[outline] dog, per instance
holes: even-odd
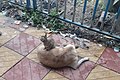
[[[72,69],[77,69],[83,62],[89,60],[89,58],[85,57],[81,57],[75,54],[77,54],[75,47],[75,46],[70,44],[65,46],[66,47],[62,47],[56,46],[55,41],[53,39],[47,38],[47,32],[44,37],[43,35],[40,39],[43,43],[43,45],[42,45],[38,48],[38,52],[37,52],[39,60],[43,65],[53,68],[69,67],[74,68]]]

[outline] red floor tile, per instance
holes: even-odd
[[[26,58],[24,59],[11,69],[6,73],[3,75],[3,79],[4,78],[7,80],[42,80],[45,75],[51,70],[48,68],[43,67],[42,65],[35,62]]]
[[[106,48],[102,55],[98,61],[97,63],[105,67],[115,71],[119,73],[120,73],[120,57],[117,55],[120,54],[120,53],[118,53],[114,52],[114,50],[110,48]]]
[[[20,34],[13,39],[4,45],[7,47],[23,55],[27,55],[29,53],[41,43],[40,40],[34,37],[24,33],[22,33]]]
[[[70,68],[65,68],[57,70],[53,70],[55,71],[63,76],[64,76],[70,79],[71,80],[85,80],[91,71],[95,66],[96,65],[92,62],[88,61],[84,63],[76,70],[74,70]]]

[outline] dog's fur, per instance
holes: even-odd
[[[47,35],[46,35],[42,37],[41,38],[42,43],[43,41],[43,46],[40,46],[38,50],[38,57],[41,63],[47,66],[54,68],[58,68],[68,66],[73,68],[76,69],[81,63],[80,58],[82,61],[83,62],[84,60],[88,60],[86,59],[84,59],[82,60],[82,57],[76,55],[77,51],[76,53],[75,47],[76,46],[72,45],[71,44],[66,46],[62,48],[61,47],[57,47],[56,48],[55,43],[53,39],[47,39]]]

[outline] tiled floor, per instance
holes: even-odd
[[[8,42],[5,44],[5,47],[9,48],[23,55],[27,55],[29,53],[41,43],[40,40],[34,37],[29,35],[29,34],[24,33],[20,33],[20,34],[16,36],[16,37],[12,39]]]
[[[41,42],[39,38],[40,37],[44,35],[44,31],[43,29],[37,30],[37,29],[33,27],[29,27],[28,29],[22,29],[24,24],[16,25],[14,24],[14,20],[10,20],[9,18],[5,17],[0,14],[0,31],[3,33],[1,37],[0,35],[0,80],[120,80],[120,53],[116,53],[110,48],[106,48],[102,46],[102,47],[97,44],[90,42],[89,44],[89,48],[88,50],[79,48],[78,50],[77,48],[78,55],[85,57],[89,57],[90,61],[84,62],[77,70],[73,70],[73,69],[67,67],[59,69],[53,69],[46,67],[39,63],[39,60],[37,56],[37,50],[40,45],[41,47]],[[54,39],[57,44],[61,46],[69,44],[75,44],[73,40],[67,37],[66,39],[58,34],[51,34],[53,35],[48,36]]]
[[[97,63],[103,66],[115,71],[119,73],[120,73],[120,57],[117,55],[120,54],[120,53],[116,53],[110,48],[106,48],[102,55],[99,59]]]
[[[76,80],[85,80],[91,71],[95,66],[95,63],[88,61],[84,63],[76,70],[74,70],[70,68],[66,68],[55,70],[54,71],[62,75],[63,76],[69,78],[67,79]]]

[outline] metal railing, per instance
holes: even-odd
[[[64,4],[64,6],[63,10],[64,8],[63,12],[64,10],[63,16],[57,17],[59,19],[68,23],[76,25],[82,28],[84,28],[98,33],[109,36],[116,39],[120,40],[120,36],[113,34],[113,33],[115,29],[116,23],[120,17],[120,6],[119,8],[117,13],[116,13],[114,22],[112,28],[111,27],[110,32],[105,31],[103,30],[104,26],[104,22],[106,18],[108,11],[111,0],[108,0],[107,6],[105,8],[103,16],[101,19],[102,19],[101,22],[100,28],[99,29],[97,28],[93,28],[93,24],[95,20],[97,9],[99,4],[99,0],[95,0],[95,2],[91,18],[90,22],[90,26],[89,24],[88,26],[84,24],[84,20],[87,7],[88,1],[89,0],[84,0],[84,3],[81,15],[82,15],[81,18],[80,22],[75,21],[77,2],[78,0],[73,0],[73,14],[71,19],[68,19],[67,16],[67,0],[62,0]],[[59,10],[59,4],[58,4],[60,0],[45,0],[44,1],[46,1],[46,5],[44,4],[43,3],[43,0],[13,0],[7,0],[12,3],[13,3],[17,4],[16,3],[22,6],[26,6],[26,8],[33,8],[34,10],[38,9],[39,6],[40,10],[39,11],[43,12],[44,14],[49,15],[49,14],[51,10],[51,4],[55,4],[56,11],[58,12]],[[44,10],[45,10],[43,6],[44,5],[47,6],[46,11],[48,13],[44,13]],[[80,2],[81,0],[79,1]],[[81,10],[80,11],[81,13]]]

